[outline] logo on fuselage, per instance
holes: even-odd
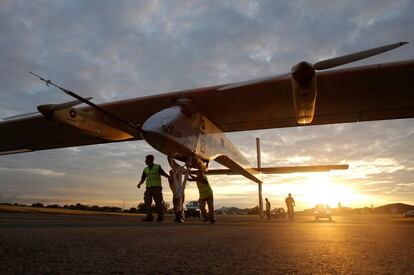
[[[71,118],[75,118],[76,116],[77,115],[75,110],[70,110],[69,114]]]
[[[161,130],[164,134],[168,135],[173,137],[180,138],[183,136],[182,133],[177,130],[174,126],[175,125],[164,125],[166,124],[162,125]]]
[[[75,122],[76,123],[78,119],[78,115],[76,111],[76,110],[71,109],[71,111],[70,109],[68,115],[67,120],[73,122]]]

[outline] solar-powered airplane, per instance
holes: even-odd
[[[246,159],[223,133],[228,132],[275,128],[390,119],[414,118],[414,60],[333,70],[329,69],[382,53],[401,46],[408,42],[400,42],[322,61],[312,64],[303,61],[293,66],[290,73],[272,76],[248,81],[175,92],[120,101],[97,105],[91,102],[91,98],[85,98],[33,73],[39,79],[75,98],[74,101],[57,104],[39,105],[36,113],[15,116],[0,122],[0,154],[10,154],[58,148],[114,142],[138,140],[143,139],[156,149],[166,155],[173,171],[179,175],[176,180],[178,195],[182,197],[189,172],[199,169],[210,174],[240,174],[257,183],[261,183],[257,173],[270,173],[327,171],[333,169],[346,169],[347,165],[304,166],[296,167],[252,167]],[[209,163],[214,160],[228,169],[208,170]],[[82,103],[89,105],[82,107],[74,107]]]

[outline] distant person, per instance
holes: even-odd
[[[197,187],[199,191],[199,205],[201,213],[203,218],[203,222],[206,222],[215,223],[214,214],[214,205],[213,192],[211,186],[210,186],[207,178],[203,173],[203,172],[199,170],[196,176],[191,176],[191,178],[189,178],[189,181],[196,181]],[[207,217],[206,207],[206,203],[207,203],[209,212]]]
[[[171,188],[173,195],[173,207],[175,215],[175,220],[173,220],[177,223],[183,223],[184,221],[184,215],[182,205],[183,207],[184,199],[184,195],[181,199],[176,196],[176,189],[173,181],[175,176],[176,178],[177,174],[174,174],[173,170],[170,170],[169,174],[170,176],[168,180],[170,188]]]
[[[271,219],[270,218],[270,215],[271,205],[268,199],[269,198],[265,198],[266,204],[266,212],[267,220]]]
[[[146,186],[146,190],[144,194],[144,201],[147,217],[142,220],[148,222],[153,221],[152,209],[151,207],[153,198],[155,202],[155,208],[158,215],[157,222],[163,222],[163,200],[161,179],[161,175],[169,179],[169,175],[163,170],[159,164],[154,164],[154,155],[147,155],[145,161],[147,167],[144,168],[141,179],[137,186],[139,189],[145,180]]]
[[[294,211],[295,201],[292,196],[290,192],[285,200],[286,205],[287,207],[289,220],[292,221],[294,220]]]

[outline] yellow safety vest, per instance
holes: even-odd
[[[199,199],[202,200],[207,198],[213,195],[213,193],[206,176],[202,176],[204,180],[198,180],[196,181],[199,192]]]
[[[144,168],[144,172],[146,175],[146,188],[152,187],[161,186],[161,180],[160,169],[160,165],[154,163],[151,169],[148,166]]]

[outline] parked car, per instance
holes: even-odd
[[[408,211],[402,215],[406,218],[414,217],[414,210],[410,210]]]
[[[186,206],[184,210],[185,216],[185,218],[187,218],[191,216],[200,218],[201,217],[200,213],[200,209],[199,206],[198,201],[190,201],[190,202],[186,204]]]
[[[271,217],[278,218],[285,218],[286,216],[286,212],[284,208],[276,208],[271,210]]]
[[[314,214],[316,222],[317,221],[322,218],[328,218],[331,222],[332,218],[331,210],[329,206],[330,205],[323,204],[319,204],[315,206]]]

